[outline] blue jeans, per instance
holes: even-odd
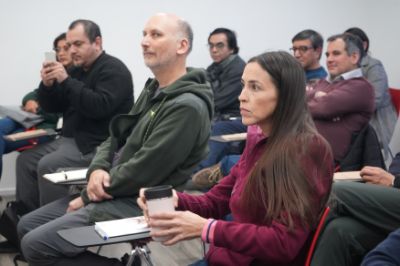
[[[227,176],[230,172],[231,168],[239,161],[240,157],[240,155],[227,155],[229,156],[225,156],[221,161],[221,173],[224,175],[222,176]]]
[[[230,154],[230,150],[232,143],[228,142],[221,142],[209,140],[209,153],[206,159],[203,160],[195,170],[194,173],[204,168],[209,167],[216,164],[221,161],[223,157]],[[230,121],[216,121],[212,127],[211,136],[214,136],[227,134],[242,133],[247,131],[247,126],[243,125],[241,119]]]
[[[28,141],[30,140],[10,141],[4,139],[4,136],[10,134],[19,132],[23,132],[25,129],[23,126],[11,119],[7,117],[0,119],[0,177],[1,179],[2,167],[2,158],[3,154],[6,154],[16,150],[19,148],[26,146],[31,144],[32,143]],[[48,136],[46,136],[38,138],[38,143],[41,143],[46,141],[50,139]]]

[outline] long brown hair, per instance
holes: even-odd
[[[283,51],[264,53],[249,60],[249,62],[256,62],[270,75],[278,91],[278,102],[272,117],[272,129],[267,141],[267,149],[260,157],[250,174],[242,196],[243,206],[256,218],[259,214],[260,209],[266,210],[263,222],[270,224],[274,219],[288,225],[289,229],[293,229],[293,217],[299,218],[304,226],[311,225],[315,222],[315,212],[311,200],[311,187],[300,164],[301,155],[305,153],[311,138],[317,134],[314,124],[308,111],[305,93],[305,74],[303,69],[294,57]]]

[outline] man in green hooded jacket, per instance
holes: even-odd
[[[87,172],[88,186],[79,196],[60,199],[24,216],[17,227],[22,240],[21,245],[22,252],[30,265],[57,265],[69,262],[78,263],[80,257],[85,257],[84,248],[78,248],[67,242],[57,235],[57,230],[88,225],[98,221],[142,215],[136,204],[139,188],[152,186],[169,184],[177,187],[183,184],[195,166],[206,156],[210,129],[210,120],[213,116],[212,93],[203,70],[186,68],[186,59],[192,47],[193,33],[188,23],[175,15],[167,14],[157,14],[148,21],[143,31],[142,49],[145,63],[154,74],[155,79],[149,79],[138,100],[129,114],[115,116],[110,123],[110,136],[99,148]]]

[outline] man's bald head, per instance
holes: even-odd
[[[143,30],[143,38],[141,44],[143,51],[143,55],[146,66],[150,68],[159,81],[163,80],[162,76],[167,77],[166,79],[176,80],[176,78],[186,73],[186,59],[192,47],[193,35],[191,28],[187,22],[181,18],[173,14],[160,13],[151,17],[146,24]],[[175,74],[171,73],[175,70]],[[168,81],[163,83],[169,83]]]
[[[164,25],[168,25],[169,27],[173,27],[173,31],[176,32],[177,38],[183,38],[187,40],[188,42],[188,49],[187,53],[190,53],[192,49],[193,45],[193,32],[191,27],[187,21],[180,17],[174,14],[166,13],[157,13],[149,19],[149,21],[153,19],[160,20]]]

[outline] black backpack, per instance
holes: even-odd
[[[19,250],[20,248],[20,243],[19,238],[17,232],[17,225],[20,217],[28,212],[27,209],[23,203],[15,201],[11,201],[7,203],[6,208],[0,218],[0,234],[3,236],[13,245]]]

